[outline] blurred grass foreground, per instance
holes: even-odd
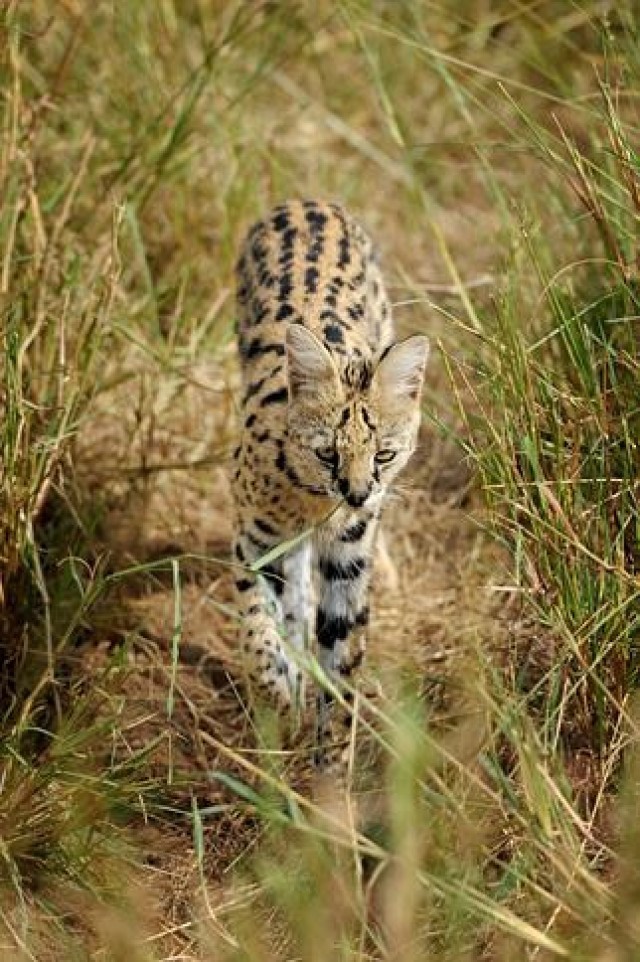
[[[640,631],[639,440],[640,41],[636,4],[588,0],[352,0],[325,2],[7,0],[0,9],[0,306],[2,323],[0,574],[0,959],[267,962],[572,959],[593,962],[633,962],[640,958],[640,836],[637,686]],[[246,712],[234,640],[236,618],[228,568],[230,502],[226,466],[234,435],[233,262],[241,238],[254,217],[286,196],[331,197],[353,210],[379,242],[400,330],[427,332],[437,349],[427,385],[421,448],[385,518],[400,577],[397,589],[376,588],[371,656],[359,709],[351,791],[343,799],[314,790],[308,730],[285,744]]]

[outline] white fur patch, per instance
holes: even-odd
[[[308,540],[283,557],[283,566],[284,588],[282,601],[288,637],[291,643],[298,651],[303,652],[308,645],[312,630],[314,607],[312,576],[312,542]]]

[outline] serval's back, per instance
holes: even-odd
[[[282,706],[300,703],[302,675],[295,656],[315,635],[320,663],[335,684],[349,676],[364,653],[373,544],[385,492],[414,449],[420,416],[420,396],[428,349],[426,338],[418,335],[394,344],[390,306],[372,244],[364,231],[339,205],[294,201],[281,205],[249,231],[238,262],[238,331],[242,370],[242,430],[234,477],[237,524],[234,554],[241,567],[236,581],[242,614],[241,640],[252,684]],[[247,569],[279,544],[313,527],[313,534],[255,574]],[[335,735],[330,726],[329,694],[319,694],[319,738],[324,744]]]

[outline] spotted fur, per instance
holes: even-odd
[[[234,490],[237,512],[235,558],[238,564],[236,584],[242,615],[241,641],[253,686],[284,708],[302,702],[302,676],[294,650],[304,651],[315,636],[319,663],[334,684],[340,685],[353,674],[364,654],[369,616],[368,592],[377,522],[387,489],[414,449],[420,416],[420,396],[428,350],[427,339],[420,334],[394,344],[390,306],[372,244],[362,228],[337,204],[292,201],[278,207],[249,231],[237,264],[238,339],[242,370],[242,432],[235,458]],[[318,734],[322,743],[342,737],[333,723],[329,691],[318,695]],[[256,572],[261,559],[278,545],[312,528],[313,535]]]

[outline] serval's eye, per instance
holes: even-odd
[[[390,449],[382,449],[375,454],[375,461],[380,464],[386,464],[391,462],[396,457],[397,451]]]
[[[336,452],[334,446],[323,446],[325,447],[315,448],[315,454],[319,460],[326,464],[333,465],[336,459]]]

